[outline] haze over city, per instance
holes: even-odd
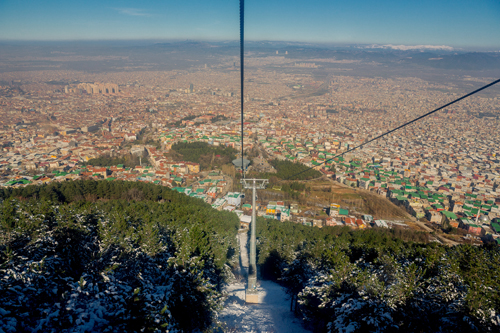
[[[4,1],[0,2],[0,332],[285,332],[492,332],[500,330],[500,84],[496,84],[398,130],[386,133],[500,79],[500,1],[248,1],[245,6],[244,95],[241,86],[238,1]]]

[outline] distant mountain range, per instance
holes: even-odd
[[[113,41],[59,42],[0,42],[0,58],[4,61],[0,66],[0,71],[52,69],[67,69],[93,71],[158,70],[187,69],[205,64],[211,65],[219,63],[222,56],[239,56],[239,41],[229,41],[210,42],[202,41],[175,41],[159,43],[144,41]],[[500,52],[476,52],[455,49],[449,46],[417,45],[368,44],[336,45],[271,41],[247,41],[244,49],[254,57],[277,56],[282,56],[287,58],[304,60],[313,59],[317,62],[321,59],[354,60],[361,63],[377,63],[392,68],[432,69],[477,71],[500,70]]]
[[[415,65],[442,69],[465,70],[477,70],[500,69],[500,52],[475,52],[459,50],[449,46],[443,45],[436,46],[432,45],[380,45],[376,44],[368,45],[332,45],[296,43],[291,42],[251,41],[245,43],[245,51],[255,53],[251,56],[265,56],[276,55],[277,50],[279,55],[288,58],[317,59],[335,58],[339,60],[359,60],[365,62],[378,62],[386,64],[398,64]],[[205,53],[224,55],[237,55],[239,48],[239,43],[235,41],[225,42],[203,42],[187,41],[185,42],[163,43],[154,44],[154,48],[172,49],[181,52],[195,51]]]
[[[365,47],[367,48],[372,48],[379,49],[377,48],[388,49],[401,50],[405,51],[410,50],[440,50],[453,51],[454,49],[453,47],[444,45],[396,45],[388,44],[384,45],[375,44],[371,45]]]

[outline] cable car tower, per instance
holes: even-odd
[[[245,176],[244,149],[243,142],[244,144],[244,0],[240,0],[240,64],[241,108],[241,157],[242,161],[241,166],[241,170],[242,178],[241,183],[243,188],[248,189],[252,189],[252,214],[251,227],[250,250],[250,264],[247,279],[247,286],[245,296],[245,301],[248,303],[259,303],[259,300],[257,288],[257,276],[256,253],[256,200],[256,190],[265,188],[268,181],[267,179],[246,179]]]
[[[268,181],[267,179],[242,179],[241,182],[245,189],[252,189],[252,214],[251,227],[250,250],[250,259],[246,292],[245,295],[245,301],[248,303],[259,303],[257,288],[257,276],[256,253],[256,190],[265,188]]]

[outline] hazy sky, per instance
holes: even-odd
[[[245,33],[248,40],[277,40],[342,43],[416,44],[487,47],[500,49],[500,0],[313,0],[253,0],[246,3]],[[239,38],[238,13],[240,3],[236,0],[198,0],[184,1],[160,0],[154,1],[76,0],[0,0],[0,40],[68,40],[91,39],[179,39],[234,40]]]

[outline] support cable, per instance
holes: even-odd
[[[241,165],[242,178],[245,179],[244,168],[244,145],[243,147],[244,139],[244,0],[239,0],[240,8],[239,6],[240,12],[240,76],[241,98],[241,159],[242,167]]]
[[[350,152],[370,143],[379,139],[400,129],[420,120],[440,110],[449,106],[466,98],[475,94],[496,84],[500,82],[500,79],[492,82],[455,100],[414,119],[397,127],[374,138],[355,147],[350,149],[327,160],[326,160],[318,165],[324,164],[334,159]],[[287,178],[282,180],[289,180],[295,177],[316,167],[315,165],[314,167],[310,167]]]

